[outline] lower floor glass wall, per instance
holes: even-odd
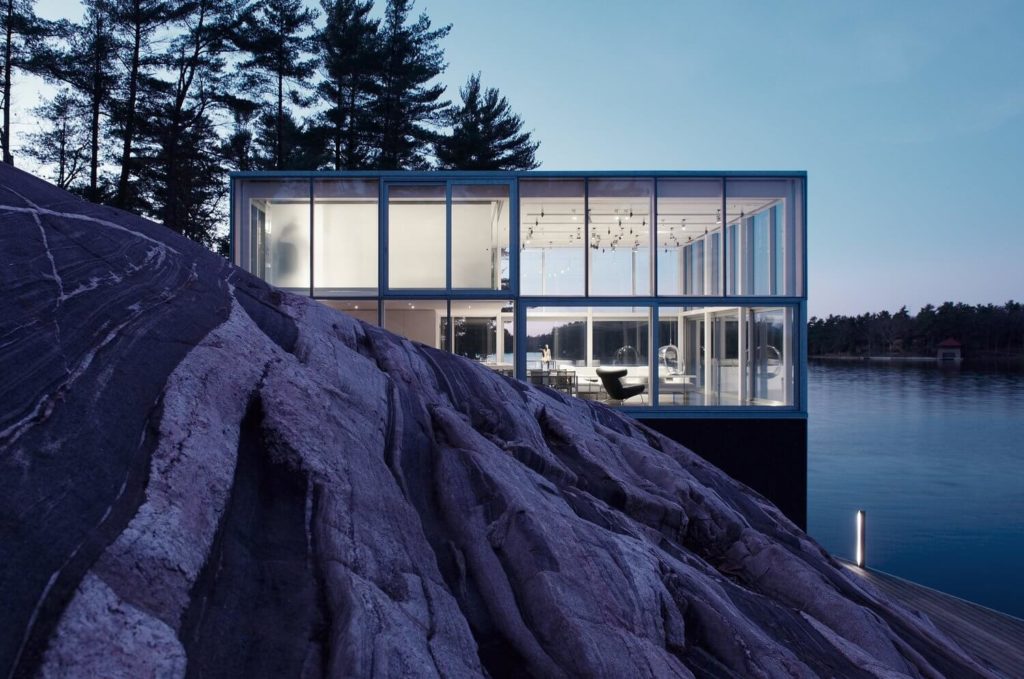
[[[444,300],[389,300],[384,301],[383,318],[383,327],[389,331],[425,345],[440,349],[448,349],[447,323],[448,303]]]
[[[526,357],[527,377],[530,382],[554,388],[573,396],[615,404],[646,405],[650,403],[649,385],[650,307],[532,307],[527,309],[526,332]]]
[[[514,376],[514,304],[509,300],[475,300],[471,301],[452,301],[451,306],[451,316],[453,344],[452,351],[461,356],[474,360],[510,377]]]
[[[796,306],[658,306],[572,306],[554,307],[525,305],[524,376],[528,382],[578,397],[618,406],[662,407],[743,406],[794,406],[798,378],[794,324]],[[466,357],[510,377],[515,375],[516,340],[515,303],[511,300],[387,300],[383,301],[383,328],[412,340]],[[372,324],[377,322],[378,309],[376,300],[323,300],[327,304]]]
[[[794,404],[795,364],[794,357],[793,309],[789,307],[660,307],[659,311],[657,367],[660,405],[732,406],[751,405],[785,406]]]

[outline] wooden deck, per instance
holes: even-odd
[[[862,569],[848,563],[843,563],[851,573],[868,581],[884,594],[928,616],[937,627],[958,643],[981,664],[1006,677],[1024,677],[1024,620],[1019,619],[885,573]]]

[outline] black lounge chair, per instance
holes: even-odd
[[[612,400],[620,401],[624,401],[634,396],[642,394],[646,389],[646,385],[641,384],[633,385],[623,385],[620,379],[627,375],[627,369],[622,367],[599,367],[595,370],[605,389]]]

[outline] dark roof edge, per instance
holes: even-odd
[[[621,178],[671,177],[692,178],[807,178],[807,170],[728,170],[724,171],[702,170],[599,170],[557,171],[547,170],[513,171],[433,170],[420,171],[404,170],[375,171],[367,170],[352,171],[348,170],[283,170],[279,171],[236,171],[228,173],[230,178],[345,177],[384,177],[388,178],[443,177],[527,178],[573,178],[596,177]]]

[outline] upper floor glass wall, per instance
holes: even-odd
[[[585,243],[584,239],[585,217],[584,181],[580,179],[524,179],[519,182],[520,295],[579,296],[585,294]]]
[[[323,298],[376,293],[378,285],[378,198],[379,186],[377,180],[351,179],[314,180],[313,248],[314,294]]]
[[[447,232],[446,227],[446,188],[444,183],[432,184],[393,184],[388,187],[388,287],[394,289],[442,289],[446,287]]]
[[[798,179],[739,179],[727,178],[726,183],[726,290],[728,295],[745,296],[801,296],[803,276],[803,184]]]
[[[658,179],[657,229],[658,237],[658,294],[664,296],[718,296],[722,294],[722,228],[723,224],[722,181],[718,179],[670,179]]]
[[[308,180],[269,180],[243,182],[236,206],[239,231],[237,242],[244,244],[240,259],[247,264],[248,269],[271,284],[289,291],[308,294],[311,286],[310,249],[311,222],[310,217],[310,188]]]
[[[508,184],[480,184],[456,183],[451,186],[452,287],[460,289],[505,290],[509,289],[509,273],[510,205]]]
[[[593,179],[588,182],[588,202],[590,233],[589,253],[590,257],[590,276],[589,295],[594,296],[646,296],[651,294],[651,221],[653,217],[653,181],[649,179]]]

